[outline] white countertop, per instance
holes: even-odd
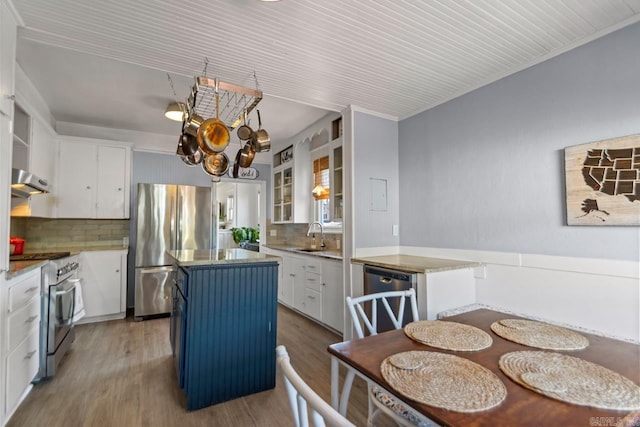
[[[180,266],[196,266],[217,265],[237,263],[249,263],[272,262],[276,262],[281,259],[276,256],[268,255],[258,252],[237,248],[231,249],[197,250],[186,250],[168,251],[167,253],[177,261]]]
[[[481,265],[481,263],[469,261],[433,258],[407,255],[397,254],[378,256],[366,257],[357,257],[351,258],[351,263],[358,263],[399,270],[418,273],[428,273],[466,268],[473,268]]]
[[[298,254],[325,258],[337,260],[342,260],[342,252],[335,250],[314,250],[296,247],[280,245],[270,244],[269,245],[265,245],[265,247],[270,249],[290,252]]]

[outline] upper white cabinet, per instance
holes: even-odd
[[[12,167],[26,170],[47,181],[50,186],[50,192],[46,194],[40,194],[32,196],[27,199],[17,198],[12,198],[11,216],[55,217],[55,186],[53,182],[55,174],[56,146],[56,135],[52,128],[33,116],[16,104],[14,114],[15,120],[14,125]]]
[[[14,93],[15,52],[17,28],[17,20],[7,6],[4,0],[0,0],[0,188],[9,189],[11,177],[11,125],[13,105],[12,97]],[[0,221],[4,221],[0,226],[0,242],[7,242],[9,237],[9,224],[10,202],[8,195],[0,198]],[[9,256],[8,245],[0,245],[0,271],[8,268]],[[0,402],[4,401],[3,390],[0,386]],[[1,375],[4,370],[0,368],[0,380],[4,380]],[[0,422],[4,421],[0,417]]]
[[[273,171],[273,203],[272,222],[277,223],[305,223],[309,221],[311,189],[312,190],[309,150],[308,140],[291,145],[274,154]]]
[[[0,115],[12,117],[15,73],[15,57],[17,30],[17,22],[12,12],[4,1],[0,1]]]
[[[38,118],[33,118],[31,127],[30,160],[30,171],[38,176],[47,180],[51,184],[50,193],[33,196],[28,199],[30,206],[30,215],[41,217],[53,217],[55,212],[55,192],[57,187],[53,181],[55,174],[55,164],[57,148],[56,141],[56,135],[50,126],[43,124]]]
[[[116,146],[94,143],[89,140],[60,140],[57,187],[57,217],[62,218],[129,218],[129,211],[130,164],[131,148],[124,146]]]

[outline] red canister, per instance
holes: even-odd
[[[10,237],[10,245],[11,249],[10,254],[13,255],[21,255],[23,254],[25,241],[24,239],[15,237]]]

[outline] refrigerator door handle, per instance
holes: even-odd
[[[146,273],[154,273],[168,271],[174,270],[172,266],[161,266],[163,267],[149,268],[145,267],[141,269]]]

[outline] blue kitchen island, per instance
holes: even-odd
[[[168,251],[169,255],[173,257],[175,278],[172,288],[172,307],[170,327],[170,337],[179,385],[186,395],[188,410],[194,410],[247,395],[274,388],[276,372],[275,348],[276,344],[278,267],[279,258],[242,249],[226,249],[222,250],[190,250]]]

